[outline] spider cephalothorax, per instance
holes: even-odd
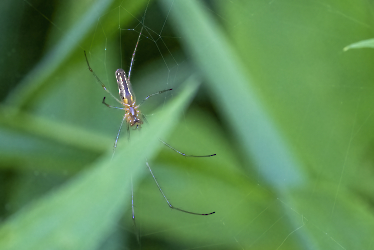
[[[141,128],[141,126],[143,123],[142,118],[141,120],[142,115],[140,111],[139,110],[139,106],[134,106],[135,103],[131,104],[124,104],[124,108],[126,112],[125,115],[126,122],[130,125],[129,126],[136,128]]]

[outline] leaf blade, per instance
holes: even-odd
[[[355,49],[368,48],[374,48],[374,38],[370,39],[364,40],[354,43],[353,43],[347,46],[343,49],[343,51],[347,51],[351,49]]]
[[[92,249],[98,246],[111,230],[122,213],[122,209],[129,200],[130,193],[128,187],[133,175],[135,184],[141,175],[141,166],[145,165],[144,159],[152,156],[157,152],[158,138],[166,134],[176,122],[178,116],[186,106],[198,88],[197,80],[191,79],[179,97],[169,103],[154,121],[152,128],[143,133],[137,141],[118,150],[114,158],[110,160],[111,151],[88,170],[80,174],[71,181],[57,190],[52,192],[26,207],[7,220],[0,229],[0,247],[6,249]],[[163,124],[166,118],[168,118],[168,124]]]

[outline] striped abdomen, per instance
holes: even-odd
[[[115,74],[117,81],[119,92],[120,97],[124,104],[128,104],[135,105],[135,96],[133,93],[130,81],[128,79],[124,70],[122,69],[117,69],[115,73]]]

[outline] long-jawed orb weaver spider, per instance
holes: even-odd
[[[123,118],[114,143],[113,150],[113,155],[114,155],[119,137],[124,121],[126,121],[127,126],[127,130],[128,136],[130,127],[136,129],[141,128],[144,119],[146,121],[145,115],[140,112],[139,107],[150,97],[172,90],[173,89],[169,89],[163,90],[147,96],[140,104],[136,105],[136,99],[134,94],[132,88],[130,80],[131,72],[136,52],[144,26],[142,26],[135,47],[132,57],[128,74],[122,69],[117,69],[115,73],[115,78],[116,76],[118,86],[120,99],[116,98],[106,87],[104,84],[94,72],[90,66],[85,50],[84,53],[88,68],[95,78],[101,85],[104,90],[110,94],[110,96],[124,107],[118,107],[112,106],[106,103],[104,96],[102,103],[108,107],[123,110],[126,112]],[[190,214],[199,215],[210,215],[216,212],[206,213],[198,213],[192,212],[178,208],[173,206],[166,197],[152,171],[149,165],[148,161],[145,162],[160,192],[170,208],[186,213]],[[163,144],[179,154],[186,157],[209,157],[214,156],[217,154],[205,155],[189,155],[181,152],[171,146],[167,143],[160,139],[159,139]],[[133,197],[133,187],[131,188],[132,196],[132,218],[135,222],[134,206]]]

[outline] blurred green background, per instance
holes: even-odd
[[[187,0],[133,1],[57,1],[20,0],[3,2],[0,6],[0,85],[0,249],[299,249],[374,249],[374,208],[374,147],[373,72],[374,52],[369,47],[342,51],[348,45],[374,37],[374,7],[371,1],[220,0],[202,1]],[[125,129],[121,135],[115,157],[111,160],[113,143],[122,118],[122,111],[107,108],[100,103],[104,95],[112,106],[116,104],[94,79],[87,67],[83,51],[87,52],[91,67],[112,93],[117,94],[114,73],[120,67],[128,71],[132,53],[144,19],[144,28],[130,79],[139,102],[148,95],[163,89],[174,88],[171,92],[151,98],[141,109],[149,121],[140,131],[132,131],[128,142]],[[205,213],[215,211],[215,215],[199,216],[182,213],[168,208],[146,167],[147,160],[172,205],[189,211]],[[159,137],[187,154],[218,154],[210,158],[184,158],[159,143]],[[133,181],[136,224],[131,220],[131,183]]]

